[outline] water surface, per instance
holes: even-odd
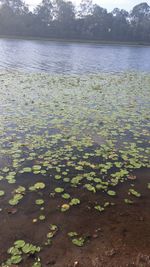
[[[150,47],[138,46],[116,45],[85,44],[74,43],[70,43],[51,41],[29,40],[5,39],[0,39],[0,69],[13,69],[36,72],[42,72],[68,74],[83,74],[87,73],[110,72],[136,71],[140,71],[149,72],[150,70]]]

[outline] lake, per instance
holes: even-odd
[[[149,47],[114,46],[91,44],[80,44],[37,41],[12,40],[0,39],[0,194],[0,267],[77,267],[150,266],[149,250],[150,246],[150,238],[149,234],[150,224],[150,125],[149,120],[150,78]]]
[[[80,74],[91,73],[108,72],[114,73],[128,71],[139,71],[150,72],[150,61],[148,60],[150,57],[150,47],[142,46],[114,45],[110,45],[69,43],[52,41],[30,40],[4,39],[0,39],[0,69],[13,69],[36,72],[41,72],[68,74]]]

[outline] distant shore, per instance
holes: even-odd
[[[0,35],[0,39],[12,39],[27,40],[31,40],[48,41],[58,42],[71,43],[81,43],[86,44],[90,43],[92,44],[109,45],[120,45],[137,46],[150,46],[150,43],[143,42],[141,41],[132,42],[114,41],[102,40],[98,40],[80,39],[74,39],[56,38],[41,37],[27,36],[16,36],[4,35]]]

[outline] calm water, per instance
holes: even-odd
[[[87,44],[68,43],[58,42],[44,41],[22,40],[0,39],[0,69],[13,69],[29,71],[43,71],[51,73],[64,73],[68,74],[71,73],[75,74],[86,73],[109,72],[118,72],[131,70],[136,71],[150,71],[150,47],[109,45]]]

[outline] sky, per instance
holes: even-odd
[[[116,7],[123,9],[127,9],[125,10],[129,11],[136,5],[142,2],[147,2],[150,6],[150,0],[119,0],[93,0],[93,3],[95,3],[101,6],[102,7],[107,8],[108,11],[111,11]],[[42,1],[40,0],[25,0],[26,3],[32,8],[34,7]],[[72,0],[73,3],[78,5],[80,2],[80,0]]]

